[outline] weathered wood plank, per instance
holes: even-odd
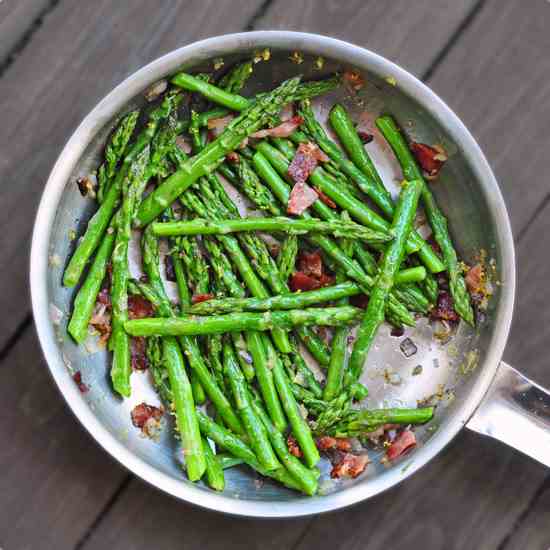
[[[18,46],[20,42],[31,30],[37,19],[43,12],[51,4],[51,0],[7,0],[0,3],[0,66],[6,59],[6,57],[10,55],[14,47]]]
[[[546,484],[524,521],[518,527],[512,534],[500,550],[548,550],[550,547],[550,531],[548,523],[548,512],[550,505],[550,492],[548,484]]]
[[[1,81],[0,111],[2,115],[2,128],[0,132],[0,180],[6,183],[0,187],[0,204],[9,215],[0,219],[0,252],[3,268],[0,274],[0,286],[11,290],[0,295],[0,309],[3,313],[0,323],[0,350],[30,308],[27,289],[28,245],[35,210],[48,173],[61,149],[75,127],[100,98],[127,75],[164,52],[206,36],[241,30],[260,4],[259,0],[225,3],[197,0],[190,2],[169,0],[156,9],[144,0],[132,3],[103,1],[81,3],[63,2],[50,13],[45,24],[35,34],[32,41],[5,73]]]
[[[310,523],[310,518],[297,520],[291,522],[282,520],[263,521],[240,519],[202,510],[168,498],[157,491],[136,480],[118,501],[112,511],[98,527],[83,546],[83,550],[101,549],[108,548],[115,550],[154,548],[158,550],[171,550],[180,545],[186,548],[200,548],[204,550],[235,550],[243,548],[254,550],[276,550],[290,548]]]
[[[0,471],[0,497],[2,513],[0,517],[0,547],[16,550],[25,548],[56,549],[71,548],[89,526],[127,474],[123,469],[114,463],[80,427],[65,405],[50,376],[42,357],[34,331],[30,328],[13,349],[0,368],[0,382],[3,412],[0,416]]]
[[[255,26],[258,29],[281,29],[307,31],[328,35],[352,42],[372,50],[402,65],[416,75],[424,73],[438,55],[443,47],[473,7],[477,4],[477,0],[450,1],[438,2],[436,7],[428,0],[415,1],[414,6],[405,0],[389,2],[378,2],[374,0],[349,0],[345,2],[334,0],[309,0],[298,2],[291,0],[278,0],[271,4],[263,17],[259,18]]]
[[[492,1],[485,4],[475,21],[430,80],[429,83],[456,111],[479,141],[495,172],[509,208],[514,231],[519,232],[526,224],[542,199],[548,192],[548,184],[544,175],[547,170],[547,151],[544,145],[550,141],[550,59],[547,54],[550,48],[550,36],[547,31],[550,18],[550,3],[543,0],[537,0],[526,5],[522,3]]]

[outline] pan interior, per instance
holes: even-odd
[[[55,216],[49,250],[51,265],[48,274],[48,291],[50,303],[64,314],[61,323],[55,328],[58,348],[68,369],[72,372],[79,370],[89,390],[82,398],[101,424],[124,446],[147,463],[183,484],[188,483],[178,462],[178,447],[168,420],[157,441],[143,438],[130,422],[130,412],[135,405],[144,402],[155,405],[159,402],[147,373],[133,373],[132,378],[132,397],[122,402],[112,393],[108,375],[109,359],[106,352],[93,345],[77,347],[66,334],[66,326],[75,291],[61,286],[63,268],[75,245],[74,234],[81,235],[95,207],[91,200],[83,198],[74,182],[77,177],[88,174],[98,166],[103,144],[116,121],[113,117],[91,141],[68,179]],[[342,102],[365,129],[373,131],[375,138],[367,147],[385,183],[395,195],[402,176],[390,150],[374,129],[374,118],[381,113],[391,113],[413,140],[430,144],[441,144],[450,156],[436,183],[431,184],[440,206],[448,218],[452,235],[461,258],[468,263],[475,263],[481,249],[495,262],[495,281],[500,280],[500,251],[497,245],[497,228],[480,185],[461,148],[430,113],[392,81],[363,68],[364,87],[356,93],[344,87],[316,101],[315,107],[321,120],[326,121],[329,108],[336,102]],[[442,343],[434,339],[432,326],[424,319],[400,337],[390,336],[390,326],[383,326],[369,355],[362,381],[368,386],[370,394],[363,404],[367,407],[416,406],[417,402],[431,397],[437,401],[436,417],[429,425],[415,429],[420,448],[427,445],[446,424],[455,420],[460,403],[468,394],[478,378],[492,337],[501,288],[496,283],[486,318],[474,331],[462,324],[450,342]],[[319,70],[315,55],[304,54],[303,63],[297,64],[290,59],[291,51],[272,51],[270,61],[257,63],[243,96],[269,89],[285,78],[301,73],[305,79],[318,79],[337,71],[353,69],[343,60],[325,58],[323,67]],[[267,481],[259,481],[250,469],[238,467],[226,471],[225,497],[273,502],[294,500],[304,498]],[[373,462],[359,479],[335,482],[330,480],[328,463],[322,463],[321,492],[325,494],[342,492],[352,485],[367,486],[393,469],[405,470],[415,459],[415,452],[404,457],[389,468],[379,463],[383,451],[373,451],[369,453]],[[186,70],[212,70],[212,61],[183,65]],[[243,51],[236,55],[224,57],[226,67],[249,56],[251,52]],[[418,349],[414,355],[406,357],[401,348],[408,337]],[[129,101],[124,111],[144,104],[141,94]],[[199,484],[201,490],[211,492],[206,486]]]

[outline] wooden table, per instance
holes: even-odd
[[[466,432],[459,436],[437,459],[408,482],[371,501],[332,515],[291,521],[252,521],[219,516],[179,503],[135,479],[100,450],[69,413],[47,373],[33,329],[27,285],[28,247],[34,212],[49,170],[70,133],[98,100],[127,75],[164,52],[206,36],[253,29],[288,28],[329,34],[363,45],[399,63],[433,87],[459,114],[480,142],[497,175],[511,215],[518,256],[518,292],[514,326],[505,357],[543,385],[550,386],[547,332],[550,314],[548,233],[550,229],[550,189],[547,169],[550,144],[550,3],[545,0],[445,0],[343,1],[249,0],[135,1],[0,0],[0,203],[3,213],[0,222],[0,312],[0,386],[2,393],[0,420],[0,549],[11,550],[224,548],[361,549],[547,549],[550,545],[550,477],[544,467],[500,444]]]

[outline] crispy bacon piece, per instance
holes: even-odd
[[[96,301],[97,303],[111,307],[111,300],[109,290],[107,287],[101,289],[97,296]]]
[[[210,300],[214,298],[214,295],[210,293],[207,293],[203,294],[197,294],[192,296],[191,300],[192,304],[195,304]]]
[[[358,130],[357,133],[363,144],[367,144],[373,141],[374,137],[374,135],[363,130]]]
[[[154,309],[152,304],[148,300],[143,297],[139,295],[129,295],[128,298],[128,316],[129,320],[155,316],[154,315]]]
[[[218,137],[224,130],[229,123],[234,119],[234,115],[229,115],[219,118],[210,119],[207,123],[207,127],[211,132],[214,137]]]
[[[84,384],[82,380],[82,376],[80,371],[76,371],[72,376],[72,377],[78,388],[81,393],[85,393],[89,391],[89,387],[85,384]]]
[[[164,258],[165,272],[167,281],[176,282],[176,277],[174,269],[174,264],[172,256],[167,254]]]
[[[317,278],[311,276],[299,271],[292,274],[289,281],[289,287],[293,292],[314,290],[319,288],[322,286],[320,282]]]
[[[239,156],[236,152],[232,151],[226,155],[226,157],[227,161],[233,164],[238,164],[239,162]]]
[[[155,427],[157,427],[164,413],[163,407],[157,407],[144,403],[135,406],[131,413],[131,418],[133,425],[137,428],[141,429],[144,434],[150,436],[155,431]]]
[[[465,277],[465,282],[471,294],[479,294],[483,293],[483,289],[484,271],[482,265],[478,263],[469,269]]]
[[[315,144],[311,142],[306,142],[299,145],[295,155],[288,169],[289,174],[295,182],[305,182],[309,176],[317,166],[319,162],[327,162],[329,159],[321,149]]]
[[[391,461],[396,459],[400,456],[407,452],[411,449],[416,446],[416,440],[415,433],[408,429],[403,431],[399,434],[397,436],[388,448],[386,452],[386,458]]]
[[[354,90],[357,91],[361,89],[365,84],[364,80],[359,71],[355,70],[348,70],[344,72],[343,78],[345,83]]]
[[[84,177],[79,177],[76,181],[78,188],[80,192],[83,197],[89,196],[91,198],[95,198],[95,186],[90,176],[82,176]]]
[[[321,254],[318,250],[311,253],[305,252],[301,253],[298,259],[298,270],[302,272],[307,275],[312,276],[316,278],[320,278],[324,272]]]
[[[303,122],[303,118],[297,115],[283,122],[277,126],[272,128],[263,129],[256,132],[252,133],[250,137],[255,138],[261,138],[272,137],[285,138],[290,136]]]
[[[303,252],[298,259],[298,270],[291,277],[289,283],[291,290],[296,291],[301,290],[301,291],[317,289],[321,287],[330,285],[334,283],[334,277],[327,274],[325,272],[320,253],[316,251],[312,253]]]
[[[312,205],[318,198],[318,194],[303,181],[298,181],[291,190],[287,207],[287,213],[294,215],[300,215]]]
[[[315,187],[315,190],[318,195],[320,200],[326,205],[335,210],[337,206],[335,202],[323,192],[319,189]]]
[[[107,304],[101,302],[100,299],[101,293],[100,293],[97,300],[91,317],[89,323],[100,335],[99,341],[103,344],[107,342],[111,333],[111,315],[110,311],[111,309],[110,302]]]
[[[322,436],[316,440],[316,444],[317,448],[321,451],[336,450],[344,452],[350,452],[352,447],[349,438],[339,438],[328,436]]]
[[[415,142],[411,142],[410,147],[415,157],[423,170],[428,176],[433,177],[437,176],[443,165],[447,160],[448,158],[444,150],[440,147],[433,147],[426,144]]]
[[[303,455],[301,450],[295,438],[291,435],[290,434],[287,438],[287,446],[290,453],[294,456],[300,459]]]
[[[353,296],[350,298],[350,302],[353,306],[365,309],[368,307],[369,299],[367,295],[365,294],[358,294],[360,295]]]
[[[450,293],[445,290],[439,292],[437,304],[432,310],[430,316],[431,314],[432,319],[439,319],[447,321],[458,321],[459,317],[454,308],[454,304],[453,299]]]
[[[352,478],[358,477],[365,469],[370,460],[366,454],[356,455],[349,453],[345,453],[342,458],[342,459],[335,463],[331,471],[331,478],[336,479],[347,477]]]
[[[146,337],[132,337],[130,340],[131,364],[132,369],[139,371],[146,371],[149,367],[149,360],[146,353]]]

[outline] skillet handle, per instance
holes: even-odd
[[[496,375],[490,387],[473,416],[466,425],[471,430],[497,439],[550,467],[550,392],[527,378],[506,363],[501,362]]]

